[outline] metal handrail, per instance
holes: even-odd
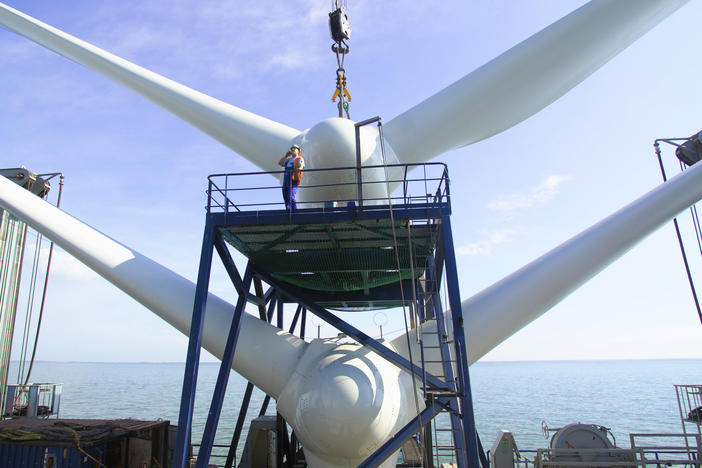
[[[684,449],[678,450],[668,450],[659,448],[653,449],[646,449],[639,447],[629,449],[615,448],[581,449],[538,449],[534,462],[534,467],[545,467],[549,466],[568,467],[608,467],[621,466],[628,467],[654,465],[661,467],[675,465],[700,467],[702,462],[689,455],[695,455]],[[621,458],[617,461],[611,460],[596,461],[592,460],[570,460],[561,458],[565,456],[578,456],[589,455],[593,456],[602,455],[611,455],[616,454],[623,456],[630,456],[630,459]],[[689,458],[670,458],[670,455],[687,454]],[[561,455],[556,457],[552,455]]]
[[[447,176],[448,172],[447,165],[441,162],[426,162],[422,163],[396,163],[384,165],[377,165],[363,166],[363,169],[367,169],[401,167],[405,167],[440,166],[446,170],[442,176]],[[266,175],[277,174],[284,174],[286,170],[267,171],[255,171],[226,173],[217,173],[208,175],[208,181],[215,177],[234,176]],[[356,166],[343,166],[341,167],[317,168],[304,169],[304,173],[315,172],[341,171],[346,170],[356,170]]]
[[[402,187],[402,194],[394,197],[367,197],[362,200],[355,198],[348,198],[332,200],[316,200],[298,203],[316,204],[324,204],[328,202],[355,202],[355,207],[363,207],[364,202],[380,202],[390,200],[399,200],[406,205],[420,203],[437,205],[448,203],[450,199],[448,189],[449,185],[448,170],[444,163],[436,162],[427,163],[395,164],[364,166],[363,170],[403,168],[402,177],[388,180],[376,180],[361,182],[367,185],[392,183]],[[255,207],[262,209],[269,209],[273,206],[280,205],[280,202],[259,201],[255,203],[237,202],[231,198],[237,193],[272,190],[279,190],[281,186],[264,184],[243,187],[239,184],[230,183],[229,179],[269,175],[278,176],[285,174],[285,169],[275,171],[261,171],[212,174],[208,176],[207,203],[207,210],[209,214],[213,211],[229,213],[230,209],[240,212],[244,209]],[[358,181],[327,184],[305,184],[300,187],[305,190],[335,187],[346,187],[358,185]],[[332,172],[337,171],[358,171],[356,167],[346,166],[344,167],[306,169],[304,173]],[[410,194],[410,185],[421,183],[424,189],[422,196]],[[408,177],[409,169],[422,167],[424,176]],[[427,176],[427,168],[441,168],[440,175]],[[436,190],[432,197],[427,186],[436,184]],[[362,195],[362,189],[356,192]]]

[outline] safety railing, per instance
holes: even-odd
[[[635,446],[629,449],[622,448],[574,449],[576,448],[555,449],[520,450],[520,456],[513,459],[513,466],[520,468],[575,467],[627,467],[631,468],[638,467],[654,466],[659,468],[675,466],[695,468],[702,466],[702,462],[699,457],[699,451],[697,447],[673,446]],[[634,434],[639,437],[644,434]]]
[[[226,444],[213,444],[208,467],[223,468],[226,466],[226,462],[230,446]],[[193,451],[189,466],[194,467],[196,462],[200,447],[200,444],[191,444]],[[235,459],[233,466],[236,466],[236,461]]]
[[[0,419],[5,418],[27,417],[32,418],[57,418],[59,414],[60,404],[63,384],[57,383],[34,383],[26,385],[12,384],[7,385],[6,391],[4,411]]]
[[[362,166],[362,179],[357,178],[358,169],[353,167],[305,169],[297,192],[296,205],[298,210],[323,210],[357,208],[367,208],[389,205],[425,205],[448,206],[450,202],[449,180],[447,166],[442,163],[431,162],[427,163]],[[221,174],[213,174],[208,177],[207,206],[208,213],[228,213],[267,210],[294,210],[292,206],[286,207],[283,191],[291,187],[282,183],[285,170]],[[274,177],[280,181],[274,183]]]
[[[696,430],[694,431],[698,434],[702,434],[702,385],[675,385],[676,392],[681,419],[683,423],[683,429],[687,428],[685,423],[692,423]]]

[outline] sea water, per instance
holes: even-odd
[[[632,432],[670,432],[681,433],[682,429],[674,384],[702,384],[702,360],[614,360],[599,361],[478,362],[470,368],[476,426],[485,449],[490,448],[500,428],[512,431],[520,449],[545,447],[549,445],[542,433],[542,420],[553,429],[574,422],[602,425],[610,428],[619,446],[628,447],[628,434]],[[177,424],[184,368],[183,363],[124,363],[36,362],[32,374],[32,382],[63,382],[60,416],[64,418],[131,418],[148,420],[165,419]],[[193,443],[200,442],[220,364],[204,363],[200,365],[193,426]],[[216,443],[226,445],[230,442],[246,383],[237,373],[231,371],[217,436]],[[255,389],[248,416],[257,415],[265,395]],[[239,448],[240,453],[248,430],[246,425]],[[267,414],[275,414],[275,403],[271,402]],[[16,375],[7,382],[15,383]]]

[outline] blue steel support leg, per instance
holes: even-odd
[[[305,336],[306,326],[306,310],[303,306],[302,313],[300,334],[300,338],[304,340]]]
[[[261,416],[265,415],[271,398],[268,394],[264,398],[261,409],[258,416],[260,417]]]
[[[456,377],[458,386],[460,404],[464,429],[467,460],[469,468],[480,468],[477,440],[477,434],[475,426],[467,358],[466,347],[456,261],[449,214],[442,216],[441,237],[444,257],[449,300],[453,322],[454,341],[456,357],[457,371]]]
[[[248,291],[244,289],[244,285],[233,260],[229,252],[221,235],[216,234],[214,238],[214,244],[224,267],[230,278],[238,294],[246,296]]]
[[[294,330],[298,321],[303,307],[302,305],[298,305],[290,327],[290,333],[293,333]]]
[[[252,280],[253,272],[250,261],[247,266],[243,281],[243,286],[244,294],[240,294],[234,313],[223,355],[217,380],[197,460],[196,468],[207,468],[209,461],[227,386],[240,329],[241,318],[247,301],[246,296]]]
[[[277,308],[277,322],[276,326],[281,329],[283,329],[284,309],[284,302],[282,297],[279,297]]]
[[[405,441],[420,430],[420,427],[424,425],[429,421],[442,409],[439,403],[432,401],[423,411],[409,422],[359,465],[358,468],[371,468],[377,466],[398,450]],[[442,398],[441,402],[446,405],[446,401]]]
[[[251,382],[248,382],[241,404],[240,412],[236,423],[234,432],[225,464],[225,468],[231,468],[234,462],[239,441],[245,420],[254,386]]]
[[[272,322],[273,312],[274,314],[276,303],[277,305],[277,294],[274,292],[269,303],[266,318],[267,316],[267,322],[270,323]]]
[[[203,238],[198,276],[195,295],[185,370],[184,375],[181,402],[178,423],[178,429],[174,460],[174,468],[185,468],[187,451],[190,440],[193,410],[195,397],[203,328],[210,275],[213,252],[213,243],[214,229],[208,219],[206,223]]]
[[[241,406],[230,445],[230,447],[225,464],[225,468],[232,468],[241,434],[248,410],[254,386],[251,382],[247,382],[247,386],[241,404]],[[253,281],[257,296],[264,301],[258,304],[260,320],[271,322],[267,318],[265,303],[273,296],[274,288],[270,288],[264,296],[261,281],[259,277],[254,277]],[[223,262],[229,262],[233,265],[233,261],[229,255],[224,256],[220,253]],[[235,282],[234,277],[231,281]]]

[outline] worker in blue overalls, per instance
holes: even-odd
[[[297,191],[301,180],[305,163],[304,159],[301,155],[300,145],[294,144],[290,149],[280,160],[278,164],[285,169],[282,187],[282,191],[286,209],[297,210],[296,197]]]

